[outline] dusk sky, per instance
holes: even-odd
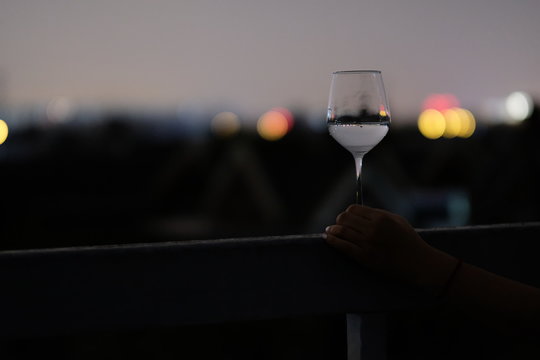
[[[102,0],[84,1],[62,0],[0,0],[0,103],[6,106],[45,103],[60,95],[82,104],[140,106],[190,106],[213,107],[256,114],[277,106],[304,108],[309,112],[323,114],[327,103],[331,72],[337,70],[360,69],[382,70],[395,122],[418,115],[423,100],[431,93],[451,93],[456,95],[462,106],[482,115],[487,104],[516,90],[526,91],[538,99],[540,94],[540,0],[332,0],[213,1],[205,0]]]

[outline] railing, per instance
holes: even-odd
[[[0,338],[7,339],[46,336],[60,336],[88,331],[127,331],[149,326],[154,328],[184,325],[198,325],[332,314],[348,314],[349,358],[385,358],[385,341],[369,341],[376,332],[378,339],[384,339],[384,327],[378,326],[376,314],[428,306],[433,300],[403,285],[370,273],[326,245],[319,234],[272,237],[140,244],[0,252]],[[426,241],[467,261],[503,275],[535,285],[540,285],[540,265],[537,259],[540,248],[540,222],[445,229],[419,230]]]

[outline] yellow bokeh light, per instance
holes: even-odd
[[[211,129],[214,134],[218,136],[224,137],[228,137],[234,135],[240,131],[241,125],[239,118],[237,115],[231,112],[220,112],[213,117],[211,123]]]
[[[275,141],[280,139],[288,133],[289,129],[289,123],[286,117],[283,113],[276,111],[270,111],[265,113],[258,119],[257,126],[257,131],[260,136],[264,139],[270,141]]]
[[[4,143],[6,140],[8,136],[9,131],[8,126],[6,122],[0,119],[0,145]]]
[[[420,115],[418,119],[418,128],[422,135],[430,139],[435,139],[439,138],[444,134],[446,127],[446,121],[444,115],[440,111],[432,109],[428,109],[423,111]]]
[[[473,134],[476,128],[476,122],[472,113],[468,110],[456,107],[456,108],[447,109],[442,112],[434,109],[428,109],[423,111],[418,118],[418,129],[426,138],[433,139],[437,139],[442,136],[446,138],[456,138],[454,137],[469,138]]]
[[[463,124],[461,118],[459,114],[456,110],[456,108],[448,109],[443,112],[444,117],[446,122],[445,125],[445,129],[443,135],[446,138],[453,138],[461,134]]]
[[[464,138],[469,138],[474,132],[476,128],[476,121],[472,113],[468,110],[461,108],[456,108],[455,111],[458,115],[462,124],[461,126],[461,130],[458,136]]]

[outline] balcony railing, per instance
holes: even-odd
[[[429,306],[434,300],[404,285],[371,273],[326,245],[320,234],[304,235],[122,245],[10,251],[0,252],[0,338],[5,341],[44,336],[61,336],[103,331],[131,331],[146,327],[199,326],[222,323],[339,314],[348,314],[349,359],[385,358],[385,329],[374,315]],[[540,222],[442,229],[418,230],[427,242],[469,262],[506,276],[534,285],[540,285],[540,264],[537,260],[540,248]]]

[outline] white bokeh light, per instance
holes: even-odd
[[[73,115],[75,110],[74,105],[67,97],[60,96],[50,100],[46,108],[46,113],[48,121],[52,123],[60,123],[68,121]]]
[[[510,94],[506,99],[505,104],[505,108],[508,115],[510,119],[514,122],[520,122],[528,118],[532,114],[533,104],[532,98],[528,93],[517,91]]]

